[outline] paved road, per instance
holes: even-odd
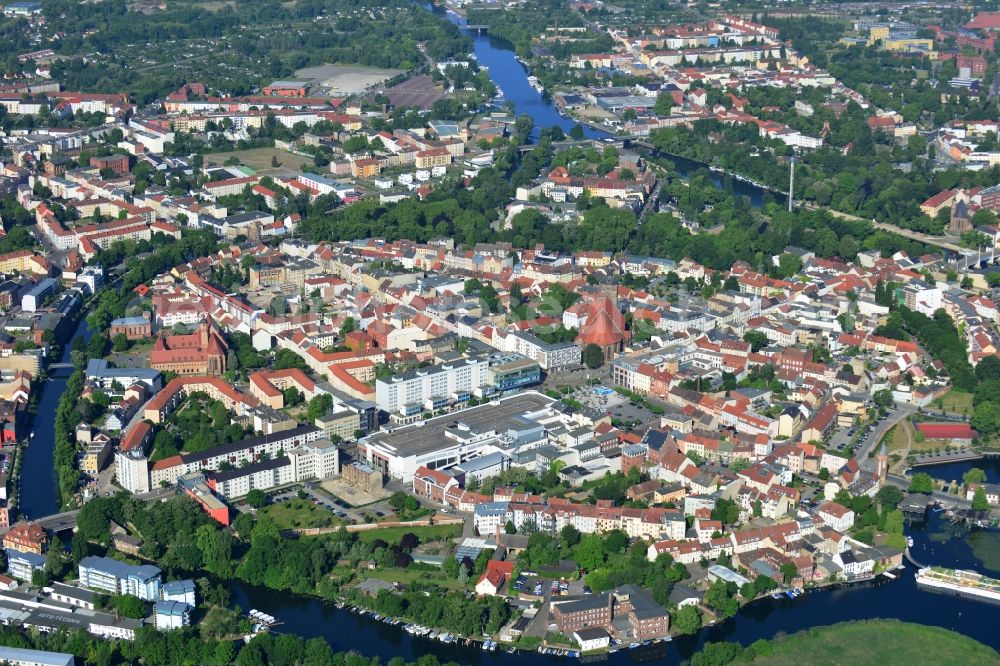
[[[54,514],[36,519],[32,522],[36,522],[47,530],[58,532],[75,527],[77,517],[81,509],[75,509],[68,511]],[[134,496],[145,502],[150,502],[159,501],[176,493],[174,488],[160,488],[146,493]],[[6,532],[6,529],[0,532]]]
[[[867,436],[860,442],[855,453],[856,460],[860,466],[867,460],[875,446],[889,429],[915,412],[917,410],[911,405],[903,405],[890,412],[888,418],[879,425],[871,430]]]

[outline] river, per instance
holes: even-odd
[[[965,473],[975,467],[981,469],[986,473],[986,483],[1000,483],[1000,458],[993,457],[977,460],[965,461],[921,466],[912,468],[912,472],[924,472],[935,478],[945,481],[961,481]]]
[[[67,381],[72,369],[55,369],[41,387],[41,395],[32,427],[35,435],[25,449],[23,463],[21,467],[19,489],[19,513],[30,518],[37,518],[59,512],[58,482],[54,462],[54,418],[59,401],[66,388]],[[85,318],[81,318],[72,335],[64,341],[60,362],[67,363],[71,361],[72,342],[77,336],[89,341],[91,334]]]
[[[667,664],[687,658],[707,641],[731,640],[747,645],[756,640],[837,622],[860,619],[891,618],[952,629],[1000,649],[994,609],[988,605],[959,598],[935,594],[918,589],[913,574],[915,569],[909,565],[899,580],[892,581],[881,578],[871,583],[813,592],[792,600],[762,600],[745,607],[737,616],[700,632],[697,636],[677,639],[666,645]],[[484,653],[477,649],[449,645],[409,635],[399,627],[390,626],[311,598],[233,583],[233,601],[246,610],[254,607],[279,618],[284,624],[276,628],[309,637],[324,637],[338,650],[355,650],[387,660],[397,655],[412,661],[427,653],[465,664],[550,664],[556,659],[535,653]],[[560,126],[567,132],[575,123],[564,116],[527,83],[527,70],[516,60],[508,42],[473,34],[475,55],[519,113],[531,114],[536,127]],[[949,533],[949,526],[940,514],[931,514],[927,523],[907,530],[915,538],[914,556],[924,564],[976,569],[988,575],[1000,576],[1000,565],[992,570],[976,559],[968,539]],[[733,181],[734,192],[747,195],[758,207],[764,199],[763,192],[750,184]],[[634,661],[628,650],[609,656],[609,663],[624,664]],[[675,160],[682,176],[702,166],[688,160]],[[603,138],[603,133],[587,129],[590,138]],[[449,12],[448,19],[460,26],[463,21]],[[716,174],[712,175],[720,187],[725,184]]]
[[[780,632],[788,633],[848,620],[887,618],[944,627],[1000,649],[1000,636],[996,630],[995,608],[990,605],[924,591],[916,586],[913,566],[907,565],[906,571],[895,582],[881,578],[873,582],[834,589],[814,591],[793,600],[764,599],[747,606],[733,618],[702,631],[696,636],[677,639],[665,646],[667,664],[687,658],[707,641],[735,641],[747,645],[758,639],[770,639]],[[518,653],[516,657],[503,653],[484,653],[479,649],[449,645],[409,635],[401,629],[340,609],[316,599],[233,583],[233,601],[244,609],[257,608],[277,617],[284,623],[275,631],[290,631],[306,637],[324,637],[338,650],[355,650],[387,660],[396,655],[411,661],[430,651],[441,659],[467,664],[551,664],[555,658],[532,652]],[[951,528],[940,513],[934,513],[926,524],[907,530],[916,540],[912,553],[922,563],[976,569],[989,575],[1000,576],[1000,568],[991,569],[976,560],[966,540],[954,537],[943,543],[936,541]],[[632,663],[628,650],[608,656],[613,664]]]
[[[755,640],[847,620],[875,618],[893,618],[952,629],[999,649],[1000,639],[992,606],[957,598],[934,594],[917,589],[911,566],[906,572],[896,581],[881,579],[872,583],[810,593],[793,600],[762,600],[745,607],[737,616],[700,632],[697,636],[678,639],[665,646],[668,664],[688,657],[707,641],[732,640],[747,645]],[[244,585],[234,581],[230,583],[234,602],[246,610],[253,607],[278,617],[283,623],[276,631],[289,631],[307,637],[324,637],[338,650],[356,650],[367,655],[378,655],[384,662],[397,655],[412,661],[427,653],[465,664],[550,664],[556,659],[533,653],[490,653],[410,636],[401,629],[360,616],[313,598]],[[56,372],[44,386],[35,421],[35,438],[27,449],[22,470],[21,510],[29,516],[43,516],[59,510],[53,459],[55,409],[66,386],[67,370]],[[536,127],[559,126],[568,132],[576,122],[559,114],[555,107],[527,84],[527,71],[504,41],[474,34],[474,52],[480,63],[489,67],[490,75],[519,112],[532,115]],[[908,530],[915,540],[914,557],[926,564],[976,569],[988,575],[1000,576],[1000,566],[991,569],[976,559],[969,540],[949,533],[949,525],[936,513],[925,524]],[[764,199],[763,192],[749,184],[732,181],[734,192],[748,196],[758,207]],[[61,361],[69,362],[72,338],[91,335],[83,320],[66,344]],[[688,160],[674,160],[681,176],[702,167]],[[634,655],[626,651],[609,656],[610,664],[632,663]],[[586,135],[594,139],[606,135],[587,127]],[[712,174],[718,186],[724,186],[723,180]],[[448,13],[449,20],[460,24],[460,20]]]

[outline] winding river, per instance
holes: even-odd
[[[677,639],[666,645],[666,664],[687,658],[706,641],[735,640],[745,645],[759,639],[842,621],[877,618],[891,618],[952,629],[999,649],[1000,635],[996,629],[995,608],[982,603],[921,591],[917,586],[910,565],[897,581],[880,578],[874,582],[810,593],[793,600],[765,599],[746,606],[737,616],[700,632],[697,636]],[[451,645],[409,635],[400,628],[377,622],[312,598],[242,585],[233,586],[234,601],[246,609],[255,607],[279,618],[288,630],[308,637],[323,636],[338,650],[355,650],[387,660],[396,655],[412,661],[427,653],[465,664],[549,664],[558,659],[532,652],[510,655]],[[568,132],[575,123],[563,115],[527,83],[527,69],[516,59],[509,43],[482,35],[473,35],[475,56],[519,112],[532,115],[536,127],[559,126]],[[915,540],[913,555],[924,564],[976,569],[988,575],[1000,576],[1000,565],[990,570],[975,557],[970,537],[952,532],[940,513],[932,513],[927,523],[907,530]],[[763,193],[750,184],[733,182],[735,192],[749,196],[756,206],[763,200]],[[626,664],[636,660],[629,650],[608,656],[609,663]],[[683,174],[701,166],[689,161],[678,161],[678,172]],[[599,139],[603,134],[588,128],[588,136]],[[448,12],[448,19],[461,26],[462,20]]]
[[[874,618],[893,618],[952,629],[1000,649],[1000,632],[996,631],[996,610],[989,605],[922,591],[916,585],[910,565],[895,582],[882,578],[866,584],[813,592],[792,600],[763,599],[744,608],[737,616],[700,632],[697,636],[678,639],[664,646],[668,664],[686,658],[707,641],[728,640],[748,644],[756,640],[841,621]],[[307,637],[324,637],[338,650],[353,650],[381,657],[384,662],[397,655],[411,661],[428,652],[463,664],[548,664],[557,659],[534,653],[491,653],[410,636],[401,629],[363,617],[313,598],[232,583],[233,602],[245,609],[256,608],[275,616],[284,623],[275,630],[292,632]],[[21,507],[27,515],[36,517],[58,511],[55,472],[53,468],[53,419],[57,403],[66,386],[66,374],[56,374],[45,383],[35,424],[35,439],[27,449],[22,470]],[[568,132],[574,124],[528,84],[526,69],[515,58],[509,44],[486,36],[473,35],[476,56],[520,113],[530,113],[537,128],[558,125]],[[988,575],[1000,576],[1000,563],[991,568],[976,558],[974,538],[953,533],[941,514],[931,514],[927,523],[908,530],[915,540],[913,555],[923,563],[978,570]],[[763,193],[749,184],[734,182],[734,189],[760,205]],[[608,656],[608,662],[626,665],[637,658],[630,650]],[[680,160],[678,170],[682,175],[700,165]],[[90,337],[85,322],[81,322],[72,337]],[[587,135],[598,139],[603,134],[587,128]],[[69,361],[70,346],[67,342],[62,361]],[[448,13],[449,20],[460,24],[460,20]]]

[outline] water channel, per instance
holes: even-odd
[[[34,436],[24,450],[24,457],[20,475],[19,492],[19,512],[29,518],[37,518],[59,512],[58,483],[54,462],[54,418],[59,401],[66,388],[67,380],[72,372],[69,368],[51,370],[48,379],[44,382],[33,425]],[[72,341],[78,337],[89,340],[91,333],[85,318],[81,318],[71,336],[65,341],[59,363],[71,362]]]

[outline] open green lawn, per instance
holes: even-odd
[[[342,522],[329,511],[314,504],[307,500],[293,498],[293,499],[270,505],[260,509],[259,514],[269,516],[280,529],[323,527],[337,525]]]
[[[441,525],[406,527],[388,527],[358,532],[359,537],[362,541],[371,542],[377,539],[381,539],[390,544],[398,542],[402,535],[411,532],[417,536],[421,543],[437,539],[447,539],[461,535],[462,525],[456,524],[454,525]]]
[[[945,411],[957,414],[971,414],[972,410],[972,401],[973,397],[972,393],[953,389],[941,398],[940,408]],[[928,406],[931,408],[939,408],[938,402],[935,401]]]
[[[874,620],[843,623],[804,631],[770,643],[774,651],[772,656],[755,659],[752,663],[756,665],[781,666],[800,666],[814,664],[827,666],[869,664],[889,665],[900,664],[960,664],[964,666],[995,665],[1000,663],[1000,654],[991,648],[959,634],[942,628],[889,620]]]
[[[418,582],[425,584],[434,584],[449,589],[457,590],[467,588],[458,579],[447,575],[442,571],[436,571],[414,570],[394,568],[385,568],[372,571],[365,571],[362,576],[384,580],[388,582],[396,582],[406,585]]]

